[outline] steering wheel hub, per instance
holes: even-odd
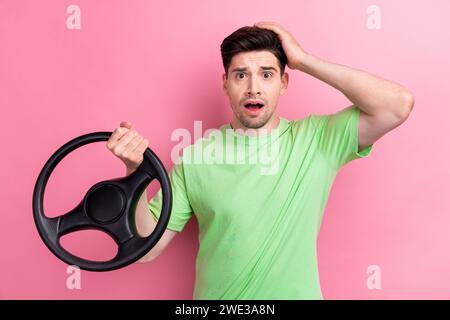
[[[124,210],[126,205],[126,197],[122,190],[117,186],[106,184],[97,187],[88,193],[85,201],[86,211],[89,217],[98,223],[112,223],[120,217]]]

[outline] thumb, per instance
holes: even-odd
[[[129,129],[133,128],[132,127],[132,123],[127,121],[124,121],[120,123],[121,128],[122,127],[125,127]]]

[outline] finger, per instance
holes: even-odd
[[[134,136],[135,137],[140,135],[135,131],[137,130],[128,130],[127,128],[128,132],[119,139],[114,148],[114,150],[116,153],[120,153],[124,151],[127,147],[128,143],[133,140]]]
[[[120,140],[128,131],[132,129],[132,125],[131,123],[127,121],[122,121],[124,122],[121,122],[119,127],[114,131],[109,140],[112,142],[109,144],[116,144],[118,140]]]
[[[124,121],[120,123],[121,128],[122,127],[125,127],[129,129],[133,128],[132,127],[132,123],[127,121]]]
[[[271,21],[260,21],[254,24],[258,24],[261,25],[274,26],[280,26],[277,22]]]
[[[124,150],[122,155],[124,156],[128,156],[131,154],[135,153],[134,149],[135,150],[144,138],[141,136],[136,136],[126,145],[125,150]]]
[[[131,130],[125,127],[119,127],[115,129],[109,138],[107,143],[107,147],[111,149],[115,147],[120,139]]]
[[[259,22],[254,25],[257,27],[267,29],[277,32],[277,31],[281,31],[281,29],[277,24],[270,22]]]
[[[147,146],[148,141],[147,140],[142,138],[133,151],[128,154],[127,150],[131,150],[131,148],[126,150],[127,154],[126,157],[131,161],[137,164],[140,164],[143,160],[143,154]]]
[[[147,149],[148,145],[148,141],[147,139],[143,139],[137,146],[134,150],[133,152],[136,154],[143,154],[146,149]]]
[[[254,26],[261,27],[273,27],[275,26],[274,23],[267,21],[262,21],[255,23]]]

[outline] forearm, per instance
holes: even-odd
[[[310,54],[306,54],[298,65],[297,69],[325,82],[340,91],[355,105],[368,114],[373,115],[383,112],[390,112],[401,117],[407,115],[411,110],[413,103],[413,95],[405,88],[398,84],[375,76],[363,71],[350,68],[346,66],[332,63],[323,60]]]
[[[153,218],[151,214],[150,210],[148,206],[148,201],[145,189],[138,202],[135,215],[136,225],[137,230],[140,236],[145,237],[151,234],[151,232],[156,228],[156,223]],[[130,174],[134,171],[127,168],[126,171],[126,175]]]

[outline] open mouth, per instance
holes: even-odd
[[[264,104],[260,103],[246,103],[244,106],[247,111],[252,114],[259,112],[264,106]]]

